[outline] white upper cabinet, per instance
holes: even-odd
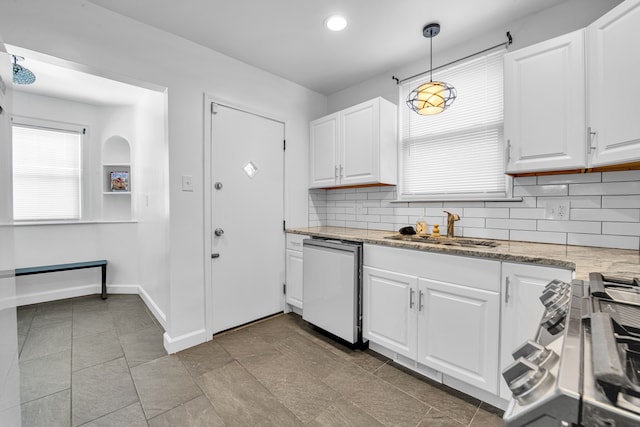
[[[586,163],[586,138],[584,30],[580,30],[506,54],[504,60],[505,97],[504,102],[505,130],[505,139],[507,146],[507,173],[517,173],[537,171],[581,169]]]
[[[591,132],[591,166],[601,166],[640,161],[640,89],[640,79],[638,75],[640,68],[640,50],[637,45],[640,38],[640,0],[626,0],[592,24],[587,29],[587,42],[589,49],[587,57],[588,65],[588,88],[589,124]]]
[[[339,131],[340,117],[338,112],[311,122],[310,129],[310,187],[312,188],[336,186],[338,174],[337,166],[339,162],[338,147],[338,143],[340,136]]]
[[[640,67],[640,51],[632,46],[640,37],[640,0],[626,0],[586,28],[505,55],[505,109],[506,173],[514,174],[532,172],[559,171],[615,166],[640,161],[640,102],[640,80],[637,72]]]
[[[395,185],[397,181],[397,147],[396,106],[383,98],[376,98],[316,120],[310,123],[310,188],[322,188],[374,184],[386,184]]]

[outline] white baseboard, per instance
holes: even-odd
[[[169,334],[165,332],[163,338],[165,350],[170,354],[173,354],[177,352],[194,346],[205,342],[207,334],[205,329],[201,329],[196,331],[173,338],[169,336]]]

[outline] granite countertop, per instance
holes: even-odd
[[[640,277],[640,251],[539,243],[515,241],[492,240],[497,243],[498,247],[460,247],[399,240],[391,240],[384,237],[397,235],[397,232],[338,227],[287,228],[286,232],[290,233],[354,241],[372,244],[465,256],[479,257],[504,261],[526,263],[570,269],[575,270],[575,279],[587,279],[590,272],[599,272],[607,276],[626,278]],[[476,239],[485,241],[491,239]]]

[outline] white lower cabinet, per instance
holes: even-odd
[[[417,328],[415,299],[418,280],[417,277],[365,266],[363,270],[363,336],[368,339],[411,359],[416,359],[417,353]]]
[[[544,288],[550,281],[555,279],[570,282],[572,278],[572,271],[566,269],[502,262],[502,288],[501,292],[502,298],[501,309],[502,313],[501,336],[500,373],[514,361],[512,354],[513,350],[526,341],[534,338],[542,316],[544,308],[539,298]],[[500,398],[508,399],[512,396],[505,381],[500,374]]]
[[[497,390],[499,335],[496,333],[500,327],[499,292],[491,291],[434,280],[420,278],[418,282],[418,362],[479,388],[495,394]],[[459,262],[464,263],[464,258]]]
[[[289,233],[287,236],[285,264],[285,281],[286,287],[285,302],[290,305],[302,309],[303,307],[303,252],[302,241],[309,236]]]
[[[500,299],[499,294],[500,262],[460,256],[454,256],[365,244],[364,254],[363,283],[364,312],[363,317],[363,336],[368,340],[416,363],[415,368],[420,371],[424,366],[494,395],[498,393]]]

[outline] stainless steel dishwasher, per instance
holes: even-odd
[[[303,240],[303,319],[312,324],[352,344],[362,344],[362,274],[362,243],[317,238]]]

